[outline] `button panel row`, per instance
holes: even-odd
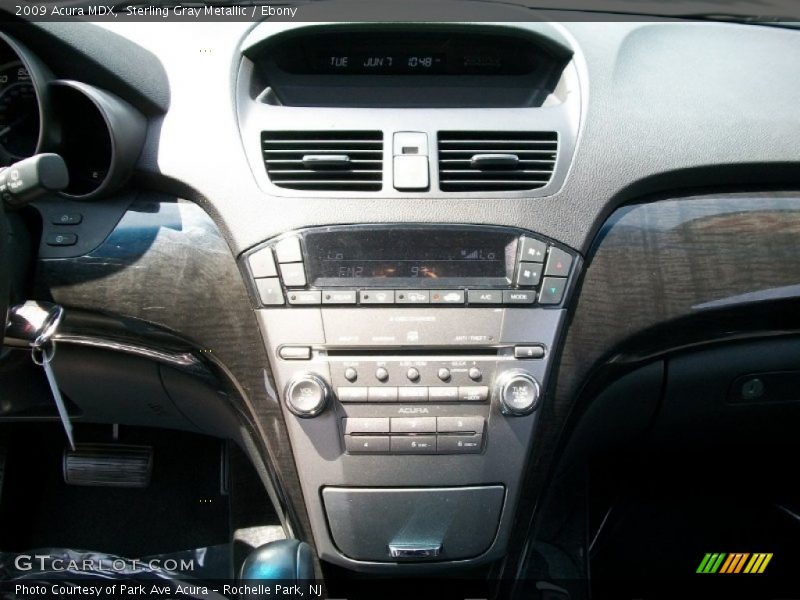
[[[329,362],[331,384],[334,390],[340,387],[393,387],[398,388],[398,397],[413,400],[418,397],[423,401],[428,389],[438,387],[455,389],[459,388],[488,386],[494,379],[497,368],[497,357],[489,355],[474,358],[469,356],[462,359],[457,357],[417,356],[400,356],[349,357],[343,356]],[[434,393],[434,399],[440,393],[445,402],[454,392],[446,390]],[[415,389],[423,391],[411,391]]]
[[[483,434],[485,420],[482,416],[441,416],[438,417],[343,417],[343,428],[345,435],[359,434],[430,433],[458,433]]]
[[[422,290],[395,290],[369,289],[367,290],[291,290],[287,293],[288,303],[296,306],[347,305],[353,306],[357,304],[364,306],[383,305],[445,305],[454,306],[535,304],[537,300],[536,290],[486,290],[482,289]],[[564,296],[566,285],[566,279],[555,277],[545,277],[542,283],[543,289],[538,295],[538,304],[558,304]]]
[[[559,305],[563,300],[573,262],[572,254],[538,239],[524,235],[519,238],[519,251],[514,267],[513,285],[518,289],[454,289],[432,290],[356,289],[305,289],[308,283],[300,240],[298,236],[287,236],[271,246],[265,246],[250,254],[247,258],[261,304],[267,306],[285,305],[302,306],[329,305],[436,305],[441,306],[490,305]],[[284,286],[288,290],[284,297]]]
[[[489,386],[343,386],[339,386],[336,391],[340,403],[356,403],[377,402],[381,403],[408,402],[486,402],[489,398]]]
[[[344,435],[345,450],[350,454],[479,454],[482,449],[483,436],[476,434],[425,434],[421,435]]]
[[[274,247],[274,256],[272,247],[264,247],[249,255],[248,262],[252,274],[255,280],[256,287],[261,303],[268,306],[284,305],[285,301],[281,281],[288,288],[301,288],[306,286],[307,281],[299,237],[289,236],[277,242]]]
[[[452,306],[479,305],[531,305],[537,303],[541,305],[559,304],[563,298],[566,285],[566,278],[545,277],[542,281],[542,290],[537,294],[536,290],[462,289],[440,290],[291,290],[287,292],[288,304],[301,306],[328,305],[448,305]],[[266,294],[276,293],[272,287],[263,288],[271,283],[278,283],[268,278],[255,280],[260,294],[263,289]],[[267,305],[267,300],[262,296],[262,303]],[[282,294],[279,303],[283,304]]]
[[[65,212],[51,215],[50,223],[59,227],[45,235],[45,243],[49,246],[72,246],[78,244],[78,235],[74,232],[77,228],[73,227],[83,222],[83,215],[80,213],[69,213]]]

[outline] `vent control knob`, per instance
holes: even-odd
[[[297,416],[305,418],[318,416],[326,407],[331,395],[330,387],[321,377],[313,373],[304,373],[293,378],[286,387],[285,394],[286,407]]]
[[[536,379],[526,371],[518,370],[511,370],[501,374],[497,382],[497,396],[500,400],[502,413],[511,416],[523,416],[531,413],[538,408],[540,396],[540,386]]]

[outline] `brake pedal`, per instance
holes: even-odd
[[[65,449],[63,460],[63,473],[65,483],[69,485],[143,488],[149,485],[151,477],[153,461],[153,448],[149,446],[110,444],[78,444],[74,450]]]

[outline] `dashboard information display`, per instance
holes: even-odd
[[[409,35],[393,30],[379,35],[367,32],[351,32],[346,35],[321,34],[304,39],[290,40],[276,48],[272,55],[277,64],[284,72],[294,74],[337,75],[470,75],[517,76],[531,74],[539,63],[540,52],[527,42],[518,38],[487,34],[481,35],[469,35],[462,33],[419,34]]]
[[[446,72],[447,62],[445,53],[411,54],[406,53],[386,54],[355,52],[354,53],[322,54],[315,56],[314,65],[317,71],[332,73],[341,73],[364,74],[368,73],[383,74],[440,73]]]
[[[507,285],[511,280],[517,241],[516,236],[504,232],[409,229],[398,231],[376,229],[350,232],[342,236],[335,232],[313,232],[305,237],[310,282],[316,286],[401,285],[425,286],[460,285]]]

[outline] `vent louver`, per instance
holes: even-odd
[[[558,137],[556,132],[518,132],[449,131],[438,133],[438,151],[440,190],[450,192],[532,190],[543,187],[549,183],[554,170],[558,148]]]
[[[274,185],[289,189],[328,191],[379,191],[382,186],[383,137],[382,131],[264,131],[262,135],[262,147],[267,174]]]

